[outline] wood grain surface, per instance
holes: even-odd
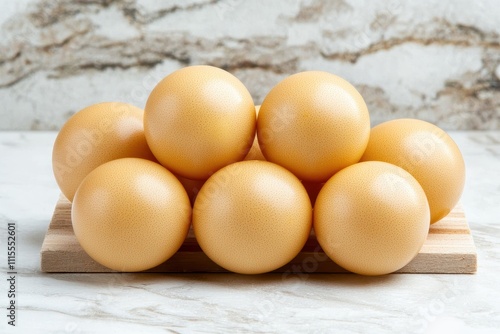
[[[475,273],[477,268],[477,253],[462,206],[458,205],[448,216],[431,226],[428,237],[418,255],[407,265],[396,273],[445,273],[468,274]],[[88,256],[79,244],[73,232],[71,220],[71,203],[62,195],[58,201],[41,249],[41,271],[55,273],[61,272],[72,273],[97,273],[114,271],[101,265]],[[177,273],[202,272],[227,272],[210,260],[201,250],[196,241],[191,229],[184,243],[176,254],[164,263],[146,272],[173,272]],[[319,246],[312,231],[310,237],[303,249],[290,263],[275,271],[282,273],[343,273],[347,272],[329,259]]]

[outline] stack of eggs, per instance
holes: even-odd
[[[456,204],[463,190],[465,174],[463,158],[456,144],[444,131],[429,123],[413,119],[396,119],[371,128],[367,105],[357,90],[344,79],[326,72],[311,71],[295,74],[278,83],[268,94],[260,107],[255,107],[249,92],[239,80],[228,72],[209,66],[193,66],[181,69],[165,77],[150,94],[144,111],[126,103],[101,103],[83,109],[70,118],[60,131],[53,148],[53,166],[56,179],[63,193],[72,203],[72,221],[75,234],[84,250],[97,262],[117,271],[141,271],[157,266],[170,258],[183,243],[191,224],[197,241],[208,257],[223,268],[237,273],[254,274],[276,270],[291,261],[302,249],[313,229],[321,247],[332,260],[349,271],[367,275],[387,274],[403,267],[418,253],[428,234],[429,226],[447,215]]]

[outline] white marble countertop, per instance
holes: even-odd
[[[195,332],[228,333],[246,332],[329,333],[391,332],[406,333],[499,333],[500,324],[500,132],[451,132],[466,158],[467,174],[466,188],[462,199],[478,251],[478,272],[474,275],[430,275],[400,274],[381,277],[365,277],[354,275],[310,275],[283,278],[280,274],[245,276],[233,274],[48,274],[40,272],[40,248],[59,193],[51,170],[51,150],[56,132],[0,132],[0,262],[3,274],[0,283],[1,333],[15,332],[7,323],[8,283],[6,246],[8,222],[15,222],[17,227],[17,242],[16,333],[94,333],[129,332],[136,333]]]

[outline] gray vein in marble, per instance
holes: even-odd
[[[117,98],[143,107],[148,92],[161,77],[182,66],[204,63],[221,67],[233,73],[247,85],[256,103],[260,103],[271,87],[287,75],[307,69],[327,70],[345,77],[356,85],[364,97],[372,113],[373,124],[396,117],[416,117],[428,120],[448,129],[500,129],[500,36],[493,23],[500,13],[494,2],[483,0],[477,4],[483,8],[479,13],[473,5],[444,5],[437,1],[427,3],[435,9],[427,11],[425,5],[396,2],[373,4],[360,1],[276,1],[274,7],[266,7],[267,3],[213,0],[177,1],[166,3],[140,2],[133,0],[73,1],[30,0],[32,6],[2,24],[1,30],[5,37],[0,43],[0,98],[5,101],[7,109],[0,112],[6,121],[0,124],[0,129],[58,129],[70,115],[88,104]],[[389,73],[394,62],[397,73]],[[143,85],[145,92],[138,94],[137,89]]]

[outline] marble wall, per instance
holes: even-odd
[[[102,101],[121,100],[143,107],[149,92],[160,79],[175,69],[192,64],[210,64],[224,68],[238,77],[247,85],[256,103],[260,103],[269,89],[287,75],[304,70],[325,70],[342,76],[354,84],[364,96],[371,112],[373,124],[396,117],[415,117],[431,121],[447,129],[500,129],[500,6],[496,0],[465,1],[425,1],[313,0],[295,1],[191,0],[187,1],[119,0],[18,0],[0,2],[0,129],[21,129],[44,130],[58,129],[68,117],[86,105]]]

